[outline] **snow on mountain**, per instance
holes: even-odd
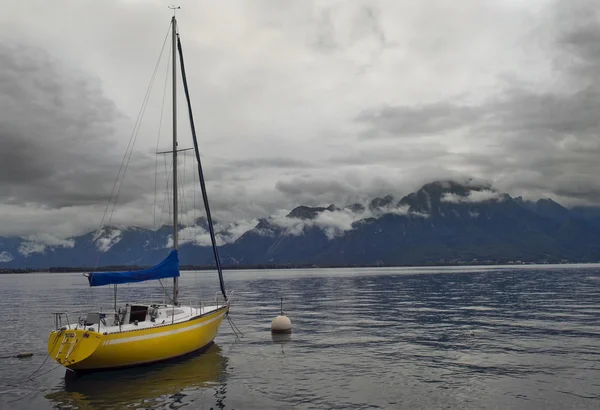
[[[258,221],[256,218],[249,220],[242,220],[224,224],[217,222],[213,224],[217,246],[219,246],[235,242],[239,237],[257,225]],[[203,216],[196,221],[196,225],[184,227],[178,231],[178,241],[180,245],[191,243],[198,246],[212,246],[208,225],[206,220]],[[166,241],[165,248],[171,248],[173,245],[173,236],[169,235]]]
[[[0,263],[3,263],[12,261],[14,258],[11,253],[7,252],[8,251],[3,251],[1,252],[0,253]]]
[[[122,238],[123,230],[115,227],[105,227],[96,231],[94,235],[92,240],[96,248],[101,252],[107,252],[115,245],[120,242]]]
[[[299,206],[288,212],[283,210],[262,219],[227,223],[215,220],[215,233],[224,263],[254,264],[271,263],[362,264],[369,263],[428,263],[465,258],[500,260],[561,260],[594,261],[600,259],[600,211],[568,209],[549,199],[531,203],[499,193],[486,184],[473,182],[435,181],[399,199],[391,195],[341,207],[330,205],[313,207]],[[172,227],[165,225],[156,230],[122,226],[110,226],[76,237],[64,239],[42,234],[23,238],[14,237],[0,238],[0,267],[92,266],[98,259],[101,265],[119,265],[132,264],[149,266],[162,260],[172,245]],[[181,264],[214,264],[206,219],[198,217],[193,226],[179,227]]]
[[[339,237],[354,229],[355,223],[372,218],[378,218],[389,214],[422,217],[428,215],[414,211],[410,211],[407,205],[396,204],[393,195],[388,195],[383,198],[375,198],[367,204],[352,204],[341,209],[332,204],[327,207],[313,207],[301,206],[292,210],[287,215],[282,211],[266,219],[267,224],[271,225],[271,229],[264,227],[255,227],[256,233],[269,234],[274,234],[273,225],[282,231],[278,233],[282,235],[298,236],[303,234],[308,230],[315,227],[321,229],[329,240]]]
[[[441,200],[442,202],[459,203],[474,203],[490,201],[501,201],[503,197],[500,193],[490,190],[469,190],[466,195],[462,195],[454,193],[446,193],[442,196]]]
[[[18,249],[18,252],[25,257],[29,257],[31,254],[38,253],[44,253],[48,250],[52,250],[58,248],[73,248],[76,242],[72,239],[61,239],[45,233],[41,233],[33,235],[24,238]]]

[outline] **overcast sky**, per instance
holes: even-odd
[[[397,0],[363,1],[258,0],[182,1],[178,17],[212,211],[221,219],[252,219],[299,205],[342,204],[389,193],[400,197],[435,179],[473,177],[488,180],[497,190],[530,198],[551,197],[565,205],[600,204],[600,17],[596,1],[569,0],[446,0],[433,1]],[[98,227],[169,25],[169,1],[4,0],[0,22],[0,235],[28,235],[39,231],[61,237],[85,232]],[[169,105],[159,134],[159,122],[168,58],[164,58],[159,69],[112,222],[150,226],[155,222],[155,209],[161,214],[165,175],[164,157],[159,157],[159,198],[154,208],[156,147],[169,150]],[[180,102],[180,147],[192,147],[182,98]],[[185,185],[193,186],[191,155],[186,161]],[[189,209],[194,199],[188,189],[186,202]]]

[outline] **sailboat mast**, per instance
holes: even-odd
[[[178,198],[177,175],[177,115],[176,92],[177,88],[176,83],[177,64],[176,57],[177,50],[176,45],[176,19],[174,14],[172,20],[172,86],[173,128],[173,180],[172,184],[173,188],[173,249],[178,250]],[[178,277],[175,276],[173,284],[173,304],[178,305]]]

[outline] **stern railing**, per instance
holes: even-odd
[[[68,314],[65,312],[51,312],[54,316],[55,320],[55,330],[59,330],[68,328],[70,325],[69,319],[68,318]],[[66,323],[66,325],[63,325],[63,316]]]

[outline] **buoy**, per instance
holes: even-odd
[[[271,325],[272,333],[290,333],[292,330],[292,325],[291,321],[288,317],[283,314],[283,310],[282,306],[283,302],[283,297],[281,297],[281,314],[275,318],[273,320]]]
[[[292,329],[292,327],[291,320],[286,316],[280,315],[273,319],[272,324],[272,332],[275,333],[290,333]]]
[[[15,356],[17,358],[25,358],[32,357],[33,355],[33,353],[27,352],[23,352],[25,353],[20,353]]]

